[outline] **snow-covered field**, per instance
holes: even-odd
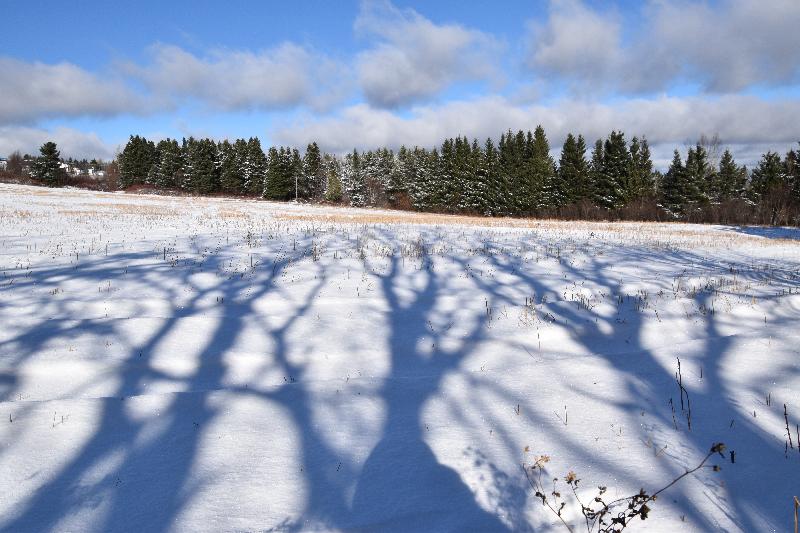
[[[800,238],[798,231],[704,226],[490,220],[215,199],[144,196],[0,185],[0,531],[188,531],[350,530],[447,531],[559,530],[561,524],[533,495],[520,464],[549,454],[548,473],[554,477],[576,471],[586,498],[604,484],[612,497],[659,488],[699,462],[714,442],[723,441],[736,457],[715,458],[721,472],[704,469],[671,488],[654,503],[649,520],[631,525],[631,531],[788,531],[793,525],[791,495],[800,495],[800,459],[796,431],[800,416]],[[678,360],[691,408],[691,430],[676,378]],[[579,511],[568,505],[566,515],[580,529]],[[789,447],[783,404],[787,407],[793,447]]]

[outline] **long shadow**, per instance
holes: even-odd
[[[188,305],[173,312],[147,341],[131,350],[127,360],[137,364],[125,366],[115,395],[97,400],[102,403],[97,428],[75,457],[62,467],[56,476],[41,486],[15,517],[3,525],[2,531],[40,531],[56,529],[60,521],[82,508],[105,505],[104,518],[94,529],[104,531],[167,531],[191,494],[187,492],[186,483],[205,427],[214,417],[217,411],[206,402],[208,394],[222,387],[225,372],[220,356],[232,346],[241,331],[244,319],[252,312],[252,303],[271,289],[273,280],[285,263],[276,263],[265,277],[252,280],[237,276],[206,289],[198,289]],[[182,321],[199,314],[198,303],[212,290],[222,292],[226,305],[210,339],[199,355],[197,369],[192,375],[181,380],[187,393],[174,393],[168,404],[157,416],[167,423],[159,428],[156,437],[139,444],[152,419],[136,420],[126,408],[126,398],[143,393],[148,381],[164,376],[150,367],[160,342]],[[85,475],[121,454],[123,459],[105,473],[99,482],[85,483]],[[187,269],[180,276],[185,283],[193,272]],[[33,343],[27,347],[33,354],[39,343]],[[213,256],[206,267],[216,267]],[[252,283],[258,283],[258,289],[249,291]],[[180,417],[185,413],[191,413],[191,418]]]
[[[539,296],[547,296],[553,303],[547,308],[561,322],[581,325],[584,331],[576,337],[590,353],[604,358],[614,368],[630,398],[641,398],[643,394],[657,394],[675,387],[674,377],[658,361],[653,353],[645,346],[644,315],[631,307],[621,310],[623,320],[619,323],[597,316],[590,320],[569,302],[559,301],[558,290],[546,285],[515,266],[517,282]],[[788,478],[780,475],[783,453],[772,439],[747,419],[740,421],[736,431],[713,437],[706,431],[685,431],[683,437],[702,455],[710,446],[710,438],[727,441],[741,453],[760,458],[758,464],[767,469],[767,475],[762,471],[755,484],[759,490],[739,493],[722,489],[718,486],[708,485],[707,497],[719,502],[727,497],[728,517],[747,531],[760,530],[760,524],[754,516],[753,505],[770,517],[780,516],[783,504],[776,494],[788,495],[791,489]],[[706,319],[705,348],[701,351],[705,370],[705,388],[691,392],[696,411],[707,410],[712,413],[704,422],[711,423],[720,412],[735,417],[738,410],[721,377],[725,356],[733,339],[719,334],[713,314]],[[594,266],[587,271],[575,269],[566,262],[560,264],[575,279],[585,279],[613,294],[618,284],[606,274],[605,269],[597,259],[592,259]],[[703,512],[700,502],[696,501],[684,486],[676,486],[670,490],[673,498],[683,500],[691,518],[706,529],[720,527]],[[660,252],[659,260],[673,264],[708,264],[708,259],[685,252]],[[729,482],[738,480],[737,487],[750,486],[734,468],[723,468],[722,476]],[[672,426],[670,410],[663,406],[653,410],[662,427]],[[500,289],[484,283],[482,288],[500,300],[509,299]],[[590,456],[589,445],[572,443],[570,452]],[[711,306],[709,293],[700,292],[695,297],[697,303]],[[678,464],[667,468],[667,477],[675,477],[684,471]],[[741,271],[757,279],[764,278],[761,273],[748,271],[746,265],[740,265]],[[489,261],[499,270],[510,267],[500,262],[494,254]],[[605,333],[598,325],[604,321],[611,331]],[[637,476],[632,472],[618,472],[626,477]],[[624,346],[625,356],[614,347]],[[640,426],[632,415],[631,426]],[[725,509],[723,501],[716,504]],[[652,399],[642,398],[653,405]],[[715,272],[723,273],[721,268]]]
[[[446,297],[460,294],[422,246],[421,287],[412,287],[396,250],[388,258],[387,273],[379,274],[365,258],[363,265],[377,277],[382,300],[387,306],[389,368],[374,396],[385,406],[385,419],[376,443],[363,464],[343,458],[317,425],[314,388],[305,382],[309,368],[293,358],[289,333],[310,311],[316,296],[327,280],[326,269],[317,263],[313,272],[317,281],[277,329],[264,322],[259,326],[274,343],[273,363],[293,380],[269,389],[233,387],[225,381],[227,370],[220,357],[234,346],[245,326],[259,320],[254,304],[267,295],[283,296],[275,282],[291,259],[271,261],[245,276],[234,276],[205,288],[196,287],[188,303],[165,318],[153,335],[129,350],[113,394],[101,400],[95,431],[72,458],[0,527],[0,531],[41,531],[58,529],[64,519],[85,508],[103,507],[103,513],[91,527],[99,531],[167,531],[200,488],[191,474],[206,430],[220,413],[208,395],[221,388],[280,406],[288,414],[299,437],[299,451],[307,497],[298,519],[281,524],[288,530],[315,528],[357,530],[460,530],[501,531],[509,529],[495,514],[482,508],[457,471],[441,463],[428,442],[423,418],[426,404],[440,393],[446,376],[461,372],[460,363],[476,352],[487,331],[489,316],[479,313],[458,326],[467,332],[455,342],[443,324],[459,321],[458,310],[463,301],[443,305]],[[645,340],[645,316],[624,302],[618,312],[621,322],[583,310],[561,298],[557,284],[528,273],[527,265],[507,252],[486,247],[485,260],[497,275],[491,279],[472,276],[471,285],[496,301],[518,306],[515,295],[532,294],[549,299],[547,309],[560,323],[582,325],[574,338],[590,353],[605,359],[620,378],[618,385],[629,399],[662,392],[675,385],[671,371],[663,367]],[[779,517],[783,503],[769,496],[789,491],[792,478],[778,476],[785,465],[781,448],[750,420],[738,420],[736,431],[720,437],[736,448],[741,462],[757,455],[768,472],[751,483],[757,494],[735,494],[707,482],[707,495],[747,531],[760,529],[753,510]],[[219,293],[226,303],[207,341],[198,354],[196,370],[180,379],[159,371],[152,365],[162,343],[185,320],[202,314],[204,297]],[[724,358],[734,340],[720,334],[715,317],[706,317],[703,339],[704,389],[691,392],[701,425],[706,406],[715,405],[713,412],[737,413],[737,407],[723,379]],[[102,327],[105,334],[121,335],[113,321],[79,322],[73,327],[63,321],[41,320],[17,336],[0,344],[0,348],[18,348],[15,364],[35,355],[49,339],[66,338],[85,327]],[[126,405],[130,397],[147,393],[146,383],[160,379],[173,381],[186,392],[170,393],[155,425],[153,417],[133,417]],[[142,275],[167,299],[179,298],[177,287],[189,284],[194,270],[140,265],[127,274]],[[105,279],[122,274],[116,257],[75,268],[59,268],[37,274],[45,288],[49,278]],[[619,282],[601,261],[593,257],[588,268],[561,263],[564,271],[614,295]],[[660,252],[658,258],[632,247],[619,253],[662,264],[708,265],[708,258],[685,252]],[[685,501],[689,519],[707,530],[717,527],[684,487],[674,487],[669,494]],[[783,283],[798,283],[791,269],[765,274],[741,265],[742,276],[759,282],[771,275]],[[564,436],[564,447],[573,455],[592,458],[591,444]],[[650,400],[656,420],[666,428],[673,424],[662,397]],[[708,432],[683,432],[692,449],[705,452]],[[603,462],[603,469],[643,484],[647,476],[621,470]],[[13,376],[0,376],[5,398],[12,398],[19,389]],[[738,467],[723,470],[723,478],[742,486]],[[513,397],[497,385],[481,384],[502,401]],[[682,473],[682,466],[659,463],[665,478]],[[709,307],[711,295],[700,291],[694,297],[696,305]],[[222,260],[219,254],[207,257],[206,270],[216,269]],[[657,278],[659,270],[653,266],[641,268],[641,274]],[[449,257],[450,265],[465,270],[468,261]],[[723,264],[699,267],[710,273],[724,271]],[[86,476],[103,470],[102,479],[90,482]],[[381,239],[391,247],[393,236],[385,232]],[[638,426],[633,409],[629,409],[632,427]],[[540,420],[529,413],[532,428]],[[511,451],[511,438],[501,434]]]
[[[440,463],[423,437],[422,412],[424,405],[439,389],[443,378],[469,354],[479,337],[486,319],[478,319],[457,349],[443,349],[440,336],[432,329],[431,322],[442,289],[432,268],[428,270],[424,287],[414,291],[414,298],[408,303],[402,303],[396,286],[400,259],[392,255],[389,273],[380,276],[382,293],[389,306],[387,317],[389,328],[390,370],[380,389],[380,396],[386,405],[387,411],[382,437],[363,465],[353,501],[354,525],[384,530],[477,531],[500,531],[509,529],[497,517],[481,508],[457,472]],[[424,338],[432,338],[433,344],[430,353],[421,351],[420,344]],[[422,262],[430,261],[426,256]]]

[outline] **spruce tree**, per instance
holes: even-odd
[[[268,199],[275,200],[288,200],[294,197],[294,179],[291,150],[283,147],[277,148],[271,147],[268,152],[266,176],[264,182],[263,196]]]
[[[800,151],[790,150],[788,151],[784,159],[784,175],[791,193],[792,201],[799,205],[800,205]]]
[[[735,199],[743,199],[745,194],[747,177],[745,169],[737,165],[730,151],[726,149],[721,157],[719,165],[719,170],[717,174],[718,188],[718,197],[719,201],[727,201]]]
[[[45,142],[40,148],[40,155],[33,164],[32,171],[34,177],[43,182],[50,187],[55,187],[61,184],[65,176],[65,172],[61,167],[60,154],[55,142]]]
[[[588,165],[585,152],[586,151],[585,142],[582,136],[578,136],[577,140],[570,132],[567,137],[562,148],[561,156],[559,162],[558,177],[564,189],[564,204],[574,204],[587,197],[588,197],[587,185],[588,179]]]
[[[341,165],[337,157],[328,154],[323,155],[323,166],[325,177],[325,200],[329,202],[337,203],[341,201],[343,194],[343,190],[341,178]]]
[[[677,216],[683,213],[683,207],[685,203],[683,195],[683,184],[685,181],[685,171],[679,151],[675,149],[673,158],[670,166],[662,181],[660,193],[661,193],[661,205],[667,210]]]
[[[322,167],[322,158],[320,150],[315,141],[307,145],[306,151],[303,157],[302,168],[302,177],[299,183],[299,197],[305,199],[314,199],[319,197],[323,191],[324,173]]]
[[[624,132],[613,131],[603,144],[603,169],[599,176],[599,181],[596,185],[596,198],[599,205],[610,209],[622,207],[627,200],[626,193],[631,165],[631,156],[624,138]]]
[[[563,184],[557,175],[554,159],[549,155],[550,147],[542,126],[538,124],[532,136],[528,135],[526,142],[527,151],[530,155],[527,167],[527,177],[526,206],[533,211],[550,208],[556,208],[564,206],[566,193]]]
[[[159,160],[154,166],[156,169],[152,183],[158,187],[167,188],[172,188],[178,186],[182,180],[183,159],[181,149],[176,139],[166,139],[159,142],[157,146],[157,151],[159,155]]]
[[[401,146],[398,152],[396,159],[392,156],[392,163],[386,182],[386,192],[389,205],[393,207],[407,207],[408,197],[407,163],[409,156],[409,151],[405,146]]]
[[[219,184],[216,143],[209,139],[202,139],[198,140],[191,138],[187,141],[185,161],[186,160],[183,185],[184,189],[196,194],[209,194],[218,190]]]
[[[695,148],[689,150],[687,157],[685,168],[686,169],[684,186],[682,192],[685,203],[700,204],[706,203],[710,200],[709,189],[709,184],[711,180],[711,168],[705,148],[698,143]]]
[[[640,142],[638,137],[634,136],[631,141],[629,150],[630,154],[631,167],[626,185],[625,197],[628,201],[633,199],[645,197],[650,195],[654,192],[653,165],[647,140],[644,137]]]
[[[600,195],[600,185],[603,181],[604,167],[604,145],[602,139],[597,139],[593,149],[588,171],[589,180],[587,188],[594,205],[600,205],[599,197]]]
[[[433,180],[436,179],[431,165],[432,157],[425,149],[419,147],[415,147],[401,164],[408,184],[412,207],[417,210],[424,211],[430,210],[433,206],[432,195],[434,188]]]
[[[487,184],[486,189],[486,198],[484,202],[484,213],[493,216],[501,216],[507,214],[506,199],[508,194],[504,177],[501,170],[499,152],[491,138],[488,137],[484,145],[482,167],[485,171]]]
[[[156,150],[155,143],[137,135],[131,137],[119,157],[120,177],[120,187],[124,189],[129,187],[135,184],[144,183],[148,176],[152,167],[156,162]]]
[[[244,180],[241,163],[235,144],[231,144],[227,139],[219,144],[220,170],[220,186],[222,191],[227,194],[238,195],[244,193]]]
[[[244,182],[244,189],[247,194],[258,195],[262,193],[264,189],[267,170],[267,159],[261,146],[260,139],[253,137],[247,141],[246,150],[245,167],[246,171],[243,176]]]
[[[750,184],[750,194],[752,199],[757,202],[770,193],[781,189],[787,184],[784,173],[783,165],[779,154],[775,152],[769,151],[763,155],[757,167],[752,170]]]
[[[343,167],[343,182],[351,206],[362,207],[366,204],[366,187],[362,170],[361,156],[356,149],[352,153],[347,155]]]

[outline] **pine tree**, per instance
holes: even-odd
[[[737,165],[730,151],[726,149],[721,157],[719,165],[719,172],[717,173],[718,191],[718,199],[721,201],[727,201],[735,199],[743,199],[746,188],[746,183],[747,175],[745,170]]]
[[[149,174],[152,167],[156,162],[156,151],[155,144],[151,141],[137,135],[138,136],[131,136],[119,158],[120,174],[120,187],[124,189],[139,183],[144,183]]]
[[[544,209],[561,207],[566,201],[565,187],[557,175],[554,159],[549,155],[550,147],[542,126],[538,124],[532,136],[529,134],[526,139],[527,178],[526,205],[529,210],[534,211]]]
[[[763,218],[763,222],[775,225],[781,222],[786,223],[786,211],[792,200],[789,180],[779,154],[769,151],[762,156],[757,167],[751,172],[750,191],[751,197],[759,206]]]
[[[679,151],[675,150],[672,162],[662,181],[661,188],[661,205],[676,216],[683,213],[684,200],[682,192],[682,185],[685,180],[685,171]]]
[[[606,208],[618,208],[623,206],[626,201],[626,191],[631,165],[631,156],[624,138],[624,132],[613,131],[603,144],[603,171],[598,175],[599,181],[596,185],[596,198],[599,205]]]
[[[408,152],[406,157],[400,161],[401,172],[405,175],[405,179],[408,186],[409,194],[413,208],[422,211],[426,211],[432,209],[432,193],[434,189],[433,181],[434,175],[430,165],[431,161],[431,156],[427,151],[416,146],[412,151]]]
[[[221,190],[227,194],[238,195],[244,193],[244,177],[243,177],[241,161],[235,144],[231,144],[227,139],[219,144],[220,184]]]
[[[685,181],[682,193],[684,198],[685,203],[697,203],[702,204],[708,202],[710,198],[709,191],[709,186],[711,174],[711,167],[709,163],[706,150],[698,143],[694,149],[690,149],[688,153],[685,168]]]
[[[644,137],[640,142],[638,138],[634,136],[631,141],[629,150],[630,154],[631,167],[629,172],[629,176],[626,186],[625,197],[627,201],[648,196],[654,193],[653,165],[647,140]]]
[[[784,171],[780,156],[775,152],[769,151],[763,155],[757,167],[752,170],[750,184],[750,193],[751,197],[754,201],[758,201],[771,192],[776,191],[784,187],[787,183],[785,179]]]
[[[399,150],[396,158],[392,157],[392,163],[391,167],[388,171],[388,176],[386,182],[386,193],[388,202],[391,207],[408,207],[408,186],[406,165],[409,157],[409,151],[405,146],[401,146]]]
[[[591,199],[595,205],[600,205],[598,198],[600,194],[599,190],[600,184],[603,180],[604,166],[604,145],[602,139],[597,139],[593,149],[588,171],[589,180],[587,189]]]
[[[320,150],[315,141],[307,146],[306,151],[303,157],[302,168],[302,177],[299,183],[299,197],[305,199],[313,199],[317,198],[321,195],[323,190],[324,174],[322,167],[322,158]]]
[[[268,152],[266,176],[264,182],[263,196],[268,199],[275,200],[288,200],[294,197],[294,177],[292,161],[292,154],[290,149],[282,147],[279,148],[271,147]]]
[[[260,139],[253,137],[247,140],[245,162],[245,171],[243,174],[245,192],[249,194],[256,195],[262,194],[265,186],[265,182],[267,171],[267,159],[261,146]]]
[[[202,139],[198,140],[191,138],[186,143],[186,150],[183,188],[195,194],[209,194],[218,190],[219,184],[218,166],[216,161],[217,155],[216,143],[209,139]]]
[[[347,155],[343,167],[343,183],[351,206],[361,207],[366,205],[366,189],[363,171],[362,173],[361,157],[356,149],[352,153]]]
[[[159,142],[156,148],[159,155],[159,159],[157,163],[152,166],[156,169],[152,182],[155,186],[165,188],[172,188],[177,186],[182,180],[182,175],[183,159],[181,149],[176,140],[172,139],[166,139]]]
[[[164,141],[159,141],[159,143],[155,145],[155,151],[153,157],[153,162],[148,172],[145,182],[150,185],[157,185],[159,169],[161,157],[161,153],[158,146]]]
[[[323,167],[325,175],[325,200],[330,202],[337,203],[341,201],[343,194],[343,190],[341,176],[341,165],[338,159],[334,156],[326,154],[323,157]]]
[[[65,177],[65,172],[61,167],[60,154],[55,142],[45,142],[40,148],[40,155],[33,164],[32,171],[34,177],[43,182],[50,187],[54,187],[60,185]]]
[[[790,188],[792,199],[796,204],[800,204],[800,151],[790,150],[788,151],[784,159],[784,174],[789,188]]]
[[[588,191],[588,163],[586,160],[586,148],[584,138],[579,135],[577,139],[570,133],[567,137],[562,148],[558,172],[559,179],[563,186],[564,190],[564,200],[565,204],[574,204],[589,196]]]
[[[488,137],[484,145],[482,166],[486,175],[486,197],[484,201],[484,213],[488,215],[497,216],[501,216],[507,214],[506,201],[508,194],[506,188],[506,182],[501,170],[499,152],[491,138]]]
[[[473,141],[469,148],[466,161],[464,165],[464,172],[465,180],[462,210],[470,213],[487,214],[490,206],[489,191],[490,184],[488,170],[484,153],[478,144],[477,139],[473,139]]]

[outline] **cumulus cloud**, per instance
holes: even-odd
[[[119,147],[101,140],[99,136],[94,133],[87,133],[69,128],[60,127],[52,130],[23,126],[0,126],[0,154],[7,155],[15,151],[37,155],[39,154],[39,147],[47,141],[54,141],[58,146],[62,157],[112,159]]]
[[[258,52],[230,50],[215,50],[201,57],[176,46],[160,44],[151,47],[152,63],[144,66],[127,65],[129,73],[142,81],[153,93],[166,99],[184,100],[191,97],[212,108],[226,111],[254,109],[282,109],[303,105],[315,108],[324,108],[339,100],[343,95],[345,67],[325,57],[293,43],[284,43],[271,49]]]
[[[376,39],[374,47],[359,54],[356,63],[359,83],[368,102],[377,107],[392,108],[427,99],[439,93],[455,82],[482,80],[496,80],[498,75],[493,66],[491,58],[499,45],[493,37],[482,32],[453,24],[436,24],[412,10],[400,10],[387,1],[364,2],[355,24],[356,31]]]
[[[734,92],[752,86],[783,86],[797,83],[800,78],[800,32],[800,3],[795,0],[723,0],[713,8],[705,2],[682,0],[675,2],[652,1],[643,8],[638,29],[631,27],[625,35],[618,15],[589,8],[580,0],[552,0],[547,21],[530,25],[530,44],[526,64],[539,76],[550,76],[573,83],[580,89],[603,88],[610,91],[643,92],[660,91],[680,83],[694,84],[714,93]]]
[[[70,63],[49,64],[24,62],[14,59],[0,57],[0,124],[32,123],[38,120],[54,117],[107,116],[144,110],[144,102],[120,81],[107,79],[88,72]]]
[[[556,150],[569,132],[583,134],[590,143],[615,129],[624,131],[629,135],[646,136],[654,147],[671,154],[672,149],[695,141],[703,134],[710,135],[718,134],[725,145],[763,149],[770,146],[783,150],[800,140],[797,125],[800,121],[800,102],[792,100],[776,101],[763,100],[756,97],[731,95],[717,98],[699,97],[663,97],[652,99],[637,98],[610,104],[562,100],[550,105],[519,105],[499,96],[414,107],[406,117],[362,104],[349,107],[336,115],[318,119],[310,117],[280,126],[272,137],[279,142],[300,146],[315,140],[326,150],[342,153],[354,148],[369,149],[381,146],[418,145],[430,147],[439,144],[443,138],[459,135],[481,139],[497,136],[508,128],[529,130],[540,124],[544,126],[553,146]]]

